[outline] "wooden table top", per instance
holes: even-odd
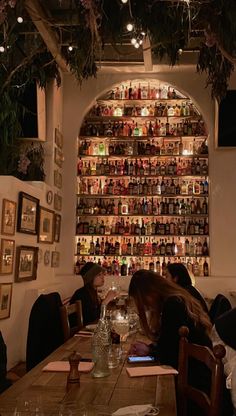
[[[81,373],[80,382],[80,387],[76,386],[68,393],[66,393],[66,383],[68,373],[62,372],[43,372],[42,370],[45,365],[52,361],[56,361],[67,360],[69,355],[74,351],[78,351],[84,358],[91,358],[91,338],[78,336],[74,336],[61,346],[7,390],[0,397],[0,415],[3,416],[12,414],[16,405],[17,400],[25,398],[29,399],[40,395],[43,405],[44,415],[58,414],[58,409],[63,401],[75,400],[89,405],[89,408],[93,409],[91,415],[105,414],[109,414],[121,407],[137,404],[145,404],[150,403],[160,407],[160,416],[176,416],[176,406],[174,380],[174,376],[170,375],[161,376],[129,377],[126,371],[126,367],[131,365],[127,363],[125,356],[122,363],[116,368],[111,370],[111,374],[107,377],[103,378],[93,378],[91,373],[87,374]]]

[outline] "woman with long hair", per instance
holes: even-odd
[[[184,289],[175,283],[164,278],[152,271],[144,270],[139,270],[132,276],[129,287],[129,295],[134,301],[136,305],[144,332],[149,339],[156,342],[153,344],[148,344],[141,342],[134,343],[131,347],[131,353],[137,355],[145,355],[149,354],[156,355],[160,363],[170,365],[178,369],[179,329],[183,324],[189,328],[189,342],[191,342],[211,347],[211,342],[209,335],[211,328],[211,323],[207,314],[203,309],[200,303],[196,300]],[[151,317],[151,322],[147,316],[147,311]]]
[[[204,310],[204,311],[208,313],[208,308],[205,300],[199,291],[193,285],[193,283],[188,270],[183,263],[171,263],[167,265],[166,271],[166,275],[165,277],[169,280],[173,281],[186,290],[196,299],[200,302]]]

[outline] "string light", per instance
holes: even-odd
[[[71,45],[68,46],[68,51],[71,51],[69,52],[73,51],[73,46]]]
[[[129,0],[121,0],[121,3],[126,4],[128,1]]]
[[[128,23],[126,27],[129,32],[130,32],[134,29],[134,25],[132,23]]]
[[[0,53],[6,52],[5,51],[5,50],[4,46],[0,46]]]
[[[17,18],[17,22],[20,24],[23,23],[23,17],[22,16],[18,16]]]

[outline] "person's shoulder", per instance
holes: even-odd
[[[80,288],[75,291],[70,300],[70,304],[74,303],[76,300],[80,300],[81,296],[83,296],[85,292],[85,288],[84,286]]]

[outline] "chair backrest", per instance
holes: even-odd
[[[225,349],[223,345],[216,345],[213,350],[213,352],[207,347],[200,345],[189,343],[187,338],[189,333],[189,329],[183,325],[179,331],[180,338],[179,351],[179,370],[177,386],[178,404],[178,416],[187,416],[188,402],[190,400],[202,410],[200,414],[206,416],[219,416],[221,413],[222,395],[224,384],[224,369],[222,359],[225,355]],[[203,364],[208,368],[211,373],[211,382],[209,396],[205,392],[189,384],[189,362],[192,358]]]
[[[82,306],[81,300],[77,300],[75,303],[71,304],[62,305],[60,308],[60,313],[63,332],[64,337],[64,341],[66,341],[83,327]]]
[[[35,302],[32,307],[29,319],[29,323],[27,340],[26,361],[26,367],[28,371],[40,362],[63,343],[64,341],[62,326],[60,316],[60,306],[62,306],[61,298],[58,292],[54,292],[52,293],[40,295]]]
[[[213,301],[210,308],[209,313],[210,318],[212,323],[214,324],[217,318],[232,308],[231,304],[227,297],[222,294],[218,294]]]

